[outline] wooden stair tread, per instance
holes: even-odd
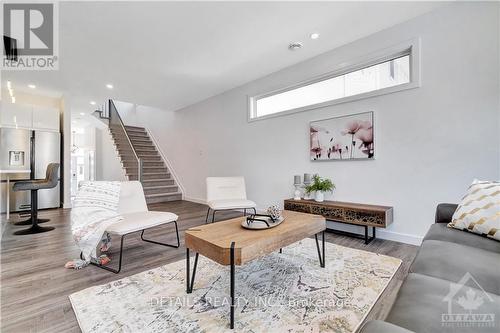
[[[165,188],[170,188],[177,187],[177,185],[158,185],[156,186],[144,186],[143,188],[146,190],[160,189]]]
[[[128,129],[138,129],[145,130],[145,129],[144,127],[134,126],[129,125],[125,125],[125,128]]]
[[[174,179],[171,178],[160,178],[156,179],[150,179],[142,180],[142,183],[147,182],[155,182],[166,181],[170,181]]]
[[[167,193],[149,194],[145,194],[145,197],[148,198],[153,198],[157,197],[170,196],[180,195],[183,193],[179,192],[170,192],[172,193]]]

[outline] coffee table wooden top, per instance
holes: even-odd
[[[254,230],[244,229],[240,224],[246,217],[241,217],[206,225],[196,227],[189,229],[185,232],[185,241],[186,247],[223,265],[230,265],[230,251],[231,243],[235,241],[235,264],[240,265],[303,239],[309,237],[325,230],[326,226],[325,218],[319,215],[315,215],[284,210],[283,214],[285,221],[274,228],[262,230]]]

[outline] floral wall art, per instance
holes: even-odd
[[[356,114],[333,118],[310,122],[310,157],[312,161],[331,160],[373,159],[375,154],[374,145],[373,112],[367,112]]]

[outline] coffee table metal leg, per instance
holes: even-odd
[[[323,265],[322,267],[324,268],[326,264],[325,247],[325,231],[323,231],[322,234],[322,249]]]
[[[190,262],[190,257],[189,252],[190,254],[189,248],[186,248],[186,293],[191,294],[193,289],[196,271],[198,261],[199,253],[195,253],[195,259],[192,276],[190,279],[190,269],[191,271]]]
[[[230,295],[231,299],[230,318],[230,328],[234,330],[234,321],[235,299],[235,262],[234,258],[235,256],[234,252],[235,242],[231,242],[230,253]]]
[[[320,265],[323,269],[325,266],[325,231],[323,231],[322,233],[321,231],[322,237],[322,247],[321,251],[320,248],[318,238],[318,234],[315,234],[315,238],[317,247],[318,255],[320,263]]]

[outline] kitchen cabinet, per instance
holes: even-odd
[[[36,129],[45,130],[53,130],[59,132],[59,126],[60,122],[59,115],[59,110],[54,108],[43,108],[35,106],[33,108],[33,129],[38,130]]]
[[[0,127],[14,128],[35,130],[39,130],[59,132],[60,128],[60,114],[59,109],[28,104],[10,103],[2,100],[0,114]]]
[[[32,129],[32,112],[33,108],[32,105],[24,104],[16,104],[10,103],[3,101],[2,106],[0,113],[0,124],[4,127],[8,127],[28,129]]]

